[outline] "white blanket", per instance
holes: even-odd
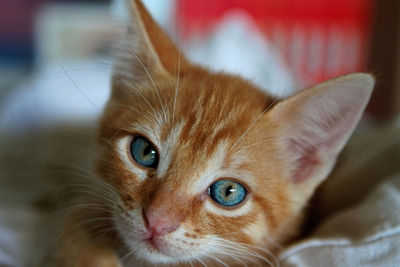
[[[289,248],[280,255],[281,266],[354,266],[400,266],[400,174],[386,181],[375,190],[363,201],[359,205],[348,209],[334,216],[321,225],[311,237]]]

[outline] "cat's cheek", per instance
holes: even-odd
[[[148,232],[145,228],[144,223],[132,218],[140,218],[141,215],[134,212],[129,212],[129,211],[120,214],[114,217],[114,223],[120,235],[124,240],[127,244],[148,238],[149,236]]]
[[[256,215],[255,215],[246,227],[242,230],[244,234],[246,234],[254,244],[264,247],[265,247],[270,244],[265,244],[265,237],[269,237],[268,238],[269,241],[273,239],[269,236],[271,232],[265,220],[265,216],[261,213],[260,213]]]

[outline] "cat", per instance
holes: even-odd
[[[359,73],[345,75],[300,92],[286,99],[275,99],[241,77],[224,73],[213,73],[188,61],[153,19],[139,0],[129,0],[131,22],[128,28],[128,37],[124,47],[125,53],[117,59],[112,85],[112,94],[102,116],[98,131],[98,154],[95,170],[96,178],[85,188],[86,193],[73,199],[79,204],[66,215],[62,226],[63,232],[52,255],[54,266],[251,266],[279,265],[275,256],[298,232],[304,218],[303,211],[318,185],[328,176],[335,164],[336,158],[355,128],[369,100],[375,81],[371,74]]]

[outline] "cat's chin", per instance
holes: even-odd
[[[125,240],[131,251],[134,252],[135,256],[140,259],[151,264],[177,264],[182,263],[189,262],[194,259],[188,255],[177,246],[177,244],[172,244],[162,239],[145,239],[143,240],[138,240],[131,242]]]

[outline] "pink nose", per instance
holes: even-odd
[[[145,225],[148,230],[152,235],[151,238],[158,236],[166,234],[174,231],[178,228],[180,223],[178,219],[173,217],[173,216],[156,212],[148,211],[143,210],[142,212]]]

